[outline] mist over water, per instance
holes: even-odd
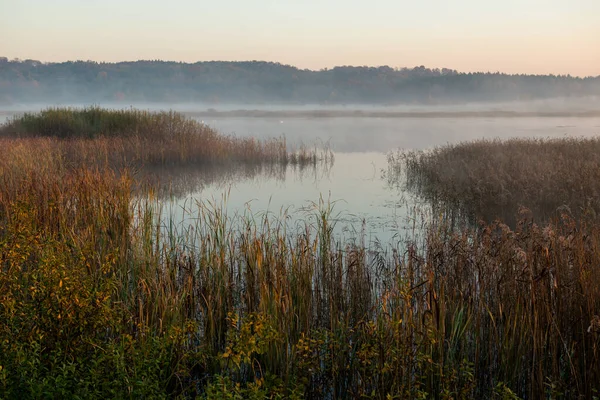
[[[264,109],[281,111],[279,115],[260,116],[197,115],[192,107],[184,107],[181,111],[227,135],[262,138],[285,137],[289,150],[303,146],[331,149],[335,154],[335,163],[302,170],[289,166],[279,173],[223,174],[228,179],[219,179],[218,174],[211,175],[211,179],[203,183],[201,178],[184,180],[170,201],[164,201],[164,212],[179,224],[185,225],[186,218],[192,218],[190,211],[197,210],[196,202],[208,201],[225,207],[229,215],[246,214],[284,216],[293,227],[308,221],[317,213],[320,199],[333,207],[337,233],[342,241],[361,238],[369,242],[391,243],[399,240],[430,212],[428,206],[411,194],[403,190],[401,182],[390,183],[385,176],[387,165],[386,154],[397,149],[426,149],[447,144],[486,138],[538,137],[543,138],[574,137],[588,137],[600,134],[600,117],[472,117],[355,117],[349,116],[317,117],[295,116],[293,112],[304,111],[297,108],[292,110],[274,107]],[[0,123],[11,117],[11,112],[0,112]],[[218,111],[237,110],[236,105],[218,109]],[[180,174],[194,174],[188,169]],[[375,113],[383,109],[371,108]],[[315,111],[314,107],[303,110]],[[196,182],[186,186],[186,182]]]
[[[600,134],[600,118],[575,118],[553,117],[533,118],[526,117],[520,118],[312,118],[266,119],[256,118],[235,118],[204,120],[204,122],[224,133],[245,136],[265,137],[284,136],[290,145],[325,143],[335,152],[386,152],[397,149],[425,149],[446,144],[485,138],[540,137],[587,136]]]
[[[337,232],[341,240],[364,234],[367,241],[378,240],[384,244],[399,240],[430,213],[429,207],[410,193],[403,191],[401,181],[391,186],[384,176],[387,168],[386,154],[397,149],[426,149],[446,144],[488,138],[538,137],[545,138],[592,136],[600,134],[600,118],[525,118],[289,118],[285,119],[263,118],[227,118],[203,121],[221,132],[239,136],[270,137],[283,135],[291,148],[302,144],[328,146],[335,154],[335,162],[326,172],[300,178],[298,173],[291,169],[286,172],[285,179],[280,181],[272,178],[238,181],[229,188],[228,209],[239,213],[247,209],[260,212],[268,210],[277,214],[284,209],[301,221],[307,216],[299,212],[322,197],[333,202],[335,211],[339,213]],[[193,194],[193,198],[220,199],[224,189],[210,185],[204,191]]]

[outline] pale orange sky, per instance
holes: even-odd
[[[512,73],[600,75],[600,0],[493,0],[415,1],[373,0],[369,1],[339,0],[278,0],[223,0],[211,2],[184,0],[161,1],[121,0],[58,0],[50,2],[40,0],[0,1],[0,11],[5,18],[0,28],[0,56],[38,59],[44,61],[84,60],[109,61],[160,59],[192,62],[210,60],[268,60],[314,69],[339,65],[371,65],[447,67],[463,71],[498,71]]]

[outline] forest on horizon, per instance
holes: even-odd
[[[253,61],[230,62],[216,61],[189,63],[154,60],[110,63],[89,61],[72,61],[56,63],[46,63],[31,59],[23,60],[0,57],[0,106],[47,103],[62,104],[102,102],[122,103],[141,102],[226,104],[310,104],[337,105],[368,104],[381,105],[424,104],[437,105],[473,102],[491,102],[524,101],[565,97],[578,98],[600,95],[600,76],[583,78],[566,75],[542,75],[508,74],[496,72],[464,73],[452,69],[427,68],[423,66],[408,68],[353,66],[342,66],[316,71],[273,62]]]

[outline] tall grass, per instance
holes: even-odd
[[[430,201],[460,214],[490,222],[497,218],[514,226],[519,208],[524,207],[532,211],[535,221],[545,221],[558,217],[563,210],[578,219],[582,216],[596,218],[600,210],[600,138],[561,138],[557,139],[538,139],[482,140],[439,147],[429,151],[414,151],[390,155],[390,174],[398,179],[405,179],[409,189],[415,191]]]
[[[122,110],[109,110],[96,107],[82,109],[60,108],[50,108],[37,113],[26,113],[14,118],[0,128],[0,137],[12,139],[25,139],[53,138],[51,142],[70,162],[86,166],[98,164],[115,168],[145,165],[160,165],[221,164],[234,162],[251,163],[275,163],[286,164],[292,156],[294,162],[302,164],[314,163],[319,158],[316,152],[306,151],[289,153],[284,139],[273,139],[261,140],[223,135],[208,126],[174,112],[149,112],[132,109]]]
[[[333,210],[328,202],[318,202],[304,226],[287,226],[285,216],[230,216],[219,204],[197,203],[184,210],[192,225],[176,226],[163,219],[159,201],[131,197],[132,181],[128,171],[71,166],[48,138],[32,149],[30,140],[2,148],[0,203],[0,391],[5,398],[75,397],[84,398],[405,398],[592,398],[600,388],[600,227],[576,223],[568,216],[542,228],[525,217],[513,230],[500,222],[460,232],[432,224],[423,248],[410,242],[388,252],[337,243],[332,234]]]

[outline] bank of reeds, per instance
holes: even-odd
[[[600,226],[577,224],[568,216],[542,228],[525,216],[514,230],[500,223],[460,232],[432,225],[423,248],[407,242],[404,247],[383,252],[335,242],[331,205],[318,203],[303,227],[287,227],[284,217],[228,216],[218,204],[189,205],[190,225],[175,226],[161,218],[160,201],[131,199],[131,180],[126,170],[67,168],[52,146],[31,148],[24,146],[2,147],[0,200],[0,392],[4,398],[376,398],[594,398],[600,388]]]
[[[561,138],[557,139],[535,139],[483,140],[439,147],[432,150],[390,154],[390,173],[400,179],[405,179],[408,187],[432,202],[461,215],[490,222],[497,218],[514,226],[519,208],[524,207],[531,211],[536,221],[547,221],[558,216],[564,211],[578,219],[583,216],[596,219],[600,209],[600,138]]]
[[[296,153],[289,154],[284,139],[276,139],[258,140],[254,138],[244,138],[221,134],[207,125],[188,118],[177,112],[149,112],[132,109],[122,110],[109,110],[95,107],[81,109],[61,108],[50,108],[37,113],[26,113],[14,118],[0,128],[0,138],[41,140],[39,138],[52,138],[51,143],[63,154],[64,158],[73,164],[89,166],[99,164],[115,168],[136,165],[166,165],[244,163],[275,163],[286,164],[292,155],[298,163],[307,164],[316,161],[318,154],[308,153],[303,157],[296,157]]]

